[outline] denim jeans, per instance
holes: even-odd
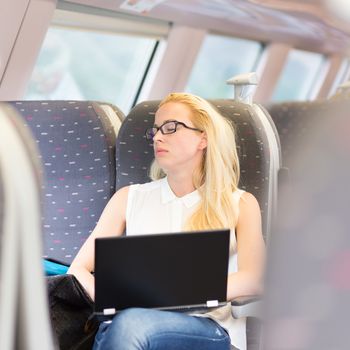
[[[227,332],[214,321],[210,319],[206,318],[190,316],[183,313],[137,308],[131,308],[121,312],[115,316],[111,323],[101,323],[95,339],[93,350],[182,350],[230,350],[230,339]]]

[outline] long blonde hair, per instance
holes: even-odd
[[[198,191],[201,197],[201,201],[193,214],[188,220],[184,228],[188,230],[199,230],[225,228],[235,228],[237,217],[233,203],[232,194],[238,187],[239,177],[239,162],[236,148],[235,135],[232,124],[225,118],[207,101],[197,96],[186,93],[171,93],[162,100],[159,107],[169,102],[174,102],[183,104],[190,108],[192,112],[192,122],[195,128],[201,129],[205,132],[207,139],[207,144],[200,168],[193,175],[193,182],[194,186]],[[167,176],[154,159],[151,167],[150,176],[153,181]]]

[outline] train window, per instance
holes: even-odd
[[[313,87],[317,82],[318,76],[321,72],[324,61],[325,63],[325,58],[322,54],[304,51],[295,49],[291,51],[288,56],[286,64],[277,84],[273,94],[272,101],[299,100],[306,100],[310,98],[313,91]]]
[[[44,42],[26,92],[25,99],[57,99],[98,100],[114,103],[126,113],[131,107],[156,43],[155,39],[124,35],[109,34],[72,29],[50,28]]]
[[[60,99],[99,100],[113,103],[127,113],[136,100],[159,43],[168,33],[169,23],[147,19],[134,20],[120,14],[97,9],[93,11],[82,6],[77,6],[62,2],[56,12],[43,44],[31,77],[25,97],[26,100],[43,99]]]
[[[186,91],[197,94],[206,98],[233,98],[233,87],[226,84],[226,80],[238,74],[254,71],[263,50],[263,44],[254,41],[216,35],[208,35],[204,41],[186,87]]]
[[[331,89],[330,89],[328,97],[330,97],[335,94],[339,86],[350,79],[350,59],[343,59],[338,72],[333,82]]]

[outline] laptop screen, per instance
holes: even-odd
[[[206,304],[210,300],[226,301],[230,230],[216,230],[210,231],[126,236],[109,238],[98,238],[95,242],[95,312],[101,312],[105,309],[114,309],[118,311],[131,307],[160,308],[168,308],[180,306]]]

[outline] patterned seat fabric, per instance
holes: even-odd
[[[43,216],[44,236],[44,257],[62,263],[69,265],[79,249],[93,229],[104,207],[115,191],[115,146],[116,132],[109,118],[97,103],[85,101],[12,101],[11,103],[21,114],[36,139],[41,155],[41,160],[44,167],[44,212]],[[120,111],[120,115],[115,115],[115,119],[124,119]]]
[[[251,106],[230,100],[209,100],[219,111],[222,115],[231,120],[235,126],[237,137],[237,144],[240,161],[241,173],[240,188],[244,189],[254,194],[260,203],[263,221],[263,233],[267,234],[268,218],[267,214],[269,193],[271,189],[270,176],[270,149],[268,140],[261,121]],[[145,129],[153,125],[155,113],[160,101],[148,101],[139,104],[133,108],[125,119],[121,127],[118,135],[116,156],[117,164],[117,189],[126,185],[136,183],[144,183],[150,181],[148,175],[150,165],[154,157],[152,142],[148,141],[144,135]]]
[[[290,170],[291,161],[295,153],[295,148],[305,136],[311,133],[315,126],[317,124],[321,121],[322,115],[327,115],[323,113],[329,109],[330,103],[325,101],[315,101],[313,102],[288,102],[275,104],[268,107],[269,114],[270,114],[278,131],[281,145],[282,159],[282,165]]]

